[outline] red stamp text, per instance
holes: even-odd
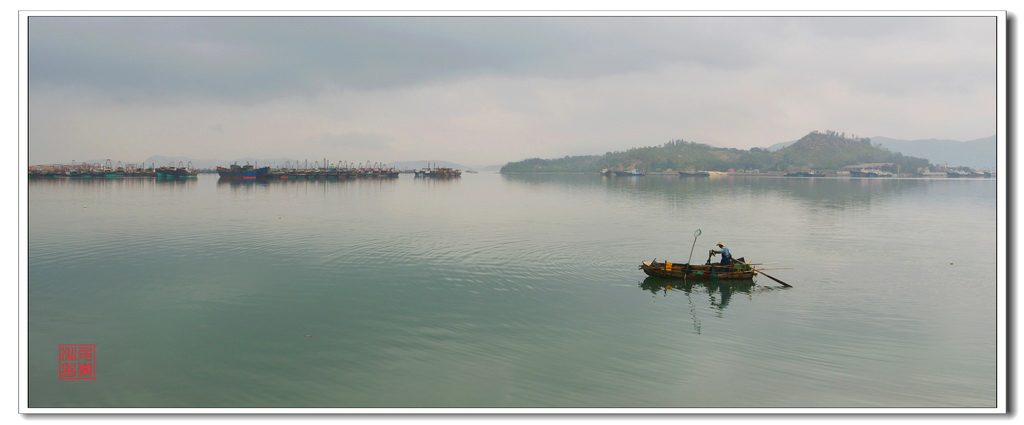
[[[59,364],[59,380],[95,380],[95,344],[59,344],[58,348]]]

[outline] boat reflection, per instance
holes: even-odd
[[[40,185],[63,187],[78,187],[83,186],[106,187],[121,187],[125,188],[138,187],[151,187],[155,185],[178,185],[182,186],[193,185],[197,182],[197,178],[167,179],[163,179],[151,177],[126,177],[122,178],[36,178],[28,180],[29,187]]]
[[[226,179],[220,178],[217,182],[217,186],[222,187],[243,188],[247,187],[262,186],[268,186],[269,184],[268,179]]]
[[[352,187],[353,185],[361,187],[380,187],[397,184],[398,178],[388,178],[307,178],[296,179],[286,178],[233,179],[227,178],[219,178],[216,182],[218,190],[226,189],[232,192],[240,192],[270,190],[289,190],[293,189],[306,190],[320,190],[327,191],[336,188]]]
[[[656,295],[666,296],[679,293],[684,294],[688,297],[695,293],[706,293],[709,297],[711,306],[720,311],[724,310],[729,304],[732,297],[737,294],[742,294],[750,298],[754,292],[772,289],[756,285],[750,281],[741,281],[697,280],[687,281],[653,276],[649,276],[643,281],[639,282],[639,287]]]
[[[190,178],[156,178],[154,181],[159,185],[189,185],[196,184],[198,179],[194,177]]]
[[[637,284],[641,289],[649,292],[655,296],[672,297],[680,296],[685,297],[693,325],[693,331],[697,334],[701,334],[701,323],[698,313],[697,305],[701,297],[706,295],[709,303],[716,317],[722,318],[726,309],[735,296],[742,296],[748,299],[752,299],[754,293],[774,290],[774,288],[757,285],[750,281],[724,280],[696,280],[688,281],[654,276],[650,276]]]
[[[858,207],[889,201],[903,196],[925,192],[939,181],[934,179],[897,179],[795,178],[779,176],[757,176],[729,175],[705,179],[681,178],[677,175],[649,175],[644,179],[607,177],[596,174],[502,174],[503,179],[516,184],[535,185],[561,185],[577,189],[581,187],[604,188],[608,190],[672,205],[682,201],[689,201],[714,204],[726,201],[739,195],[780,197],[804,202],[808,208],[835,208]],[[977,190],[976,186],[964,190]],[[974,180],[982,183],[987,180]]]

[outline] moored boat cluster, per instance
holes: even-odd
[[[323,166],[317,161],[313,167],[294,167],[287,163],[282,167],[272,168],[268,166],[260,167],[248,164],[244,165],[233,164],[228,167],[217,167],[217,171],[221,179],[265,180],[276,179],[344,179],[367,178],[393,178],[398,177],[399,171],[380,163],[369,165],[360,164],[356,166],[351,166],[346,163],[329,163],[325,161]]]
[[[350,164],[346,162],[331,163],[325,160],[312,165],[292,166],[289,162],[280,167],[262,166],[249,164],[243,165],[233,164],[226,167],[219,166],[212,170],[202,170],[192,167],[191,163],[159,167],[134,164],[122,165],[119,161],[114,166],[109,159],[106,164],[76,164],[73,160],[71,165],[58,164],[30,166],[28,176],[33,179],[72,178],[106,178],[147,177],[161,179],[171,179],[194,178],[201,172],[217,172],[220,178],[231,180],[336,179],[397,178],[401,172],[414,173],[416,177],[450,178],[461,176],[462,171],[457,169],[429,166],[423,169],[402,171],[381,163]]]
[[[166,166],[158,167],[141,165],[132,163],[124,165],[120,162],[112,165],[110,159],[104,164],[90,163],[77,164],[73,162],[69,165],[60,164],[40,166],[29,166],[28,177],[34,179],[54,179],[58,178],[91,179],[140,178],[174,179],[189,178],[195,178],[198,172],[190,163],[187,165],[180,163],[176,166],[172,163]]]

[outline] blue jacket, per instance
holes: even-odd
[[[728,248],[724,246],[719,250],[715,250],[715,252],[717,252],[721,253],[722,257],[721,264],[731,264],[732,262],[732,257],[730,252]]]

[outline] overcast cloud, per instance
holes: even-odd
[[[346,160],[350,162],[444,159],[478,167],[530,158],[603,153],[682,139],[724,147],[750,148],[798,139],[812,130],[834,130],[865,137],[972,140],[996,134],[996,18],[989,17],[232,17],[30,17],[29,21],[29,164],[60,163],[100,158],[131,162],[156,155],[230,159],[248,157]]]

